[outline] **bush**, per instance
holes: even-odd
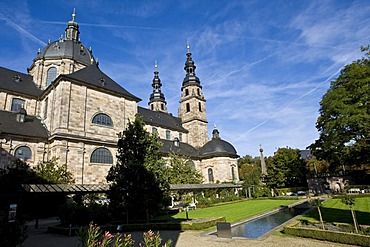
[[[301,237],[313,238],[316,239],[330,241],[339,243],[355,245],[362,246],[370,246],[370,236],[363,235],[350,233],[330,231],[326,230],[297,227],[288,226],[284,228],[284,233]]]
[[[0,216],[0,246],[5,247],[14,247],[24,242],[27,236],[26,233],[26,226],[23,224],[17,221],[13,222],[8,222],[8,215],[2,214]]]
[[[72,204],[67,204],[62,207],[59,214],[60,221],[62,225],[66,226],[73,225],[77,225],[81,226],[86,225],[90,222],[89,217],[89,212],[88,208],[82,205],[71,203]]]
[[[104,204],[91,203],[84,205],[74,203],[70,203],[64,205],[59,212],[59,217],[62,225],[65,226],[73,225],[82,226],[88,225],[92,221],[100,225],[109,222],[110,220],[108,205]]]

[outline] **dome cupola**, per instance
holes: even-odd
[[[200,156],[204,158],[221,157],[226,157],[236,158],[240,157],[238,156],[235,148],[228,142],[221,139],[219,135],[219,132],[215,126],[213,131],[212,134],[212,140],[211,140],[204,145],[204,146],[200,148]]]

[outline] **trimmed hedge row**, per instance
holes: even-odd
[[[163,222],[153,223],[131,224],[121,224],[121,231],[127,232],[130,231],[137,231],[160,230],[199,230],[206,229],[211,227],[216,226],[217,222],[224,222],[226,221],[225,217],[216,217],[218,218],[200,219],[185,221],[177,221]],[[66,227],[54,226],[48,228],[48,232],[57,234],[66,235],[76,235],[80,228],[81,227],[73,227],[70,229]],[[99,226],[104,231],[117,232],[117,225],[109,225],[107,226]]]
[[[370,247],[370,236],[351,233],[339,232],[325,230],[317,229],[305,228],[301,227],[286,226],[283,231],[288,234],[297,236],[302,237],[312,238],[322,240],[354,245]]]

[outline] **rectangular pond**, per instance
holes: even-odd
[[[304,203],[299,205],[298,205],[291,208],[287,208],[272,214],[258,218],[254,220],[243,223],[232,227],[231,230],[232,237],[256,238],[257,238],[288,221],[296,216],[301,214],[309,208],[309,203]]]

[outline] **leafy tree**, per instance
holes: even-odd
[[[346,195],[342,197],[342,202],[350,207],[351,213],[353,220],[356,234],[357,233],[358,233],[359,228],[356,217],[354,209],[355,202],[355,198],[352,196],[346,194]]]
[[[244,181],[244,185],[249,186],[260,186],[261,184],[261,180],[262,176],[261,169],[258,165],[246,164],[244,164],[239,168],[240,172],[239,174],[241,179]]]
[[[195,168],[191,163],[190,159],[187,157],[181,156],[173,152],[172,151],[169,155],[169,163],[168,172],[169,182],[172,184],[198,184],[202,183],[203,179],[203,177],[201,173],[195,169]]]
[[[52,159],[45,162],[39,162],[37,166],[34,169],[36,175],[42,178],[48,182],[51,183],[60,183],[65,184],[72,183],[74,182],[73,175],[72,173],[67,170],[67,166],[66,164],[60,165],[58,163],[58,159],[57,157],[53,157]]]
[[[270,161],[267,165],[268,179],[268,184],[271,188],[275,188],[287,186],[306,186],[305,167],[305,163],[300,157],[298,149],[284,148],[279,148]]]
[[[354,164],[358,166],[363,165],[369,165],[370,156],[370,71],[369,46],[361,48],[365,54],[362,58],[344,67],[336,80],[332,81],[330,87],[320,102],[320,115],[317,120],[316,127],[320,133],[319,139],[310,145],[314,155],[329,162],[332,170],[338,169],[345,166]]]
[[[322,205],[322,201],[318,198],[314,199],[311,202],[312,206],[317,207],[318,212],[319,216],[320,223],[323,230],[325,230],[324,224],[321,211],[320,208]]]
[[[327,161],[323,160],[319,160],[314,156],[310,158],[306,161],[306,170],[310,173],[325,173],[329,172],[329,164]]]
[[[253,165],[255,164],[260,166],[261,163],[260,158],[261,157],[254,157],[253,159],[253,157],[249,155],[245,155],[245,156],[238,159],[238,166],[242,166],[244,164],[248,164]]]
[[[119,134],[117,164],[111,167],[106,180],[111,183],[110,190],[108,194],[110,201],[110,207],[115,218],[123,217],[122,213],[127,213],[133,219],[144,219],[159,212],[164,203],[164,199],[168,192],[169,188],[168,178],[164,175],[163,161],[159,152],[160,143],[157,137],[152,135],[145,130],[143,120],[137,115],[134,121],[129,123],[127,129]]]

